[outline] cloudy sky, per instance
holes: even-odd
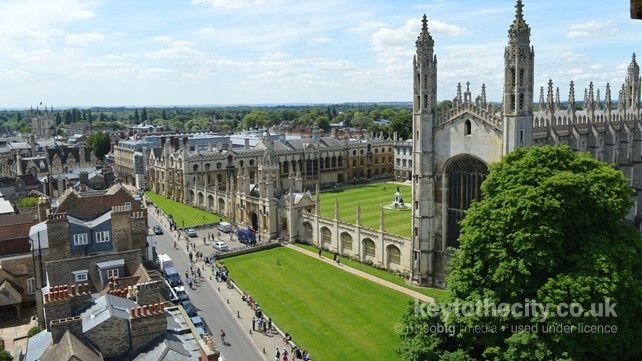
[[[41,102],[55,106],[243,104],[276,103],[326,103],[368,101],[411,101],[411,61],[422,14],[427,12],[439,62],[438,99],[452,99],[457,82],[470,81],[473,94],[486,82],[489,100],[501,99],[501,74],[508,27],[514,16],[514,0],[277,0],[0,0],[0,107],[27,107]],[[601,88],[609,81],[618,90],[633,52],[642,52],[642,22],[629,19],[628,1],[578,0],[525,0],[525,16],[532,29],[532,41],[536,54],[536,88],[551,78],[560,86],[563,101],[568,93],[568,82],[573,79],[581,89],[592,79]]]

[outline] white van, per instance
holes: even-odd
[[[221,222],[217,225],[217,229],[225,233],[228,233],[232,231],[232,226],[230,223],[226,222]]]

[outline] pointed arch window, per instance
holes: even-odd
[[[471,121],[468,119],[466,119],[464,128],[465,134],[466,135],[471,135],[472,129]]]

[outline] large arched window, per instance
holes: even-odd
[[[306,241],[312,242],[313,240],[313,229],[312,225],[308,222],[304,222],[303,224],[304,232],[304,237]]]
[[[340,246],[342,255],[343,254],[348,254],[348,255],[352,254],[352,238],[350,234],[346,232],[342,232],[340,238],[341,242],[341,246]]]
[[[459,245],[458,239],[460,234],[460,222],[464,217],[473,200],[480,200],[482,195],[480,187],[488,172],[487,165],[478,159],[471,156],[463,156],[450,163],[447,167],[446,171],[448,179],[447,232],[447,247],[457,248]]]
[[[376,249],[374,241],[369,238],[365,238],[362,243],[363,243],[364,254],[365,256],[374,257],[376,256]]]
[[[390,264],[396,265],[400,265],[401,259],[401,254],[400,250],[397,246],[393,245],[388,245],[386,248],[388,266],[392,265]]]
[[[323,247],[330,247],[332,236],[331,231],[326,227],[322,227],[321,230],[321,238]]]

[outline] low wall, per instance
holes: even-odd
[[[282,245],[277,242],[272,242],[267,244],[251,247],[244,248],[227,252],[217,254],[215,256],[217,260],[251,253],[265,250],[279,247]]]

